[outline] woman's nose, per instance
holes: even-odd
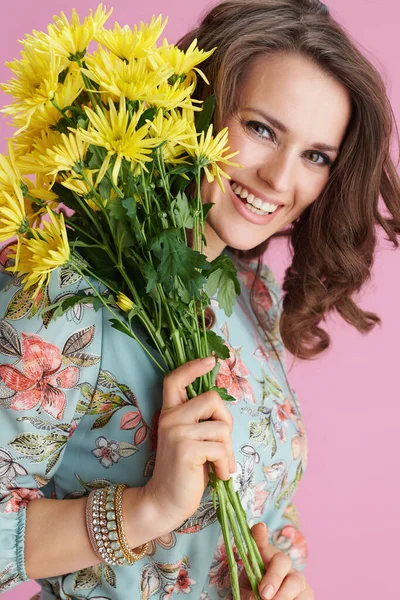
[[[289,152],[283,150],[275,150],[269,154],[262,167],[259,168],[258,173],[259,177],[267,182],[271,189],[272,189],[278,193],[287,193],[294,187],[295,173],[295,156]]]

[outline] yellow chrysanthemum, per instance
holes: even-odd
[[[41,164],[41,158],[46,155],[48,149],[54,148],[62,142],[62,136],[59,132],[51,130],[39,130],[40,134],[33,138],[32,145],[32,151],[22,156],[17,156],[17,164],[21,172],[25,174],[30,174],[37,173],[46,174],[47,167]],[[55,177],[54,175],[49,187],[54,186]]]
[[[7,268],[7,270],[17,270],[23,274],[22,282],[25,290],[29,289],[35,286],[35,293],[44,286],[48,285],[51,272],[55,269],[66,264],[69,260],[70,256],[70,252],[64,220],[62,212],[58,215],[50,210],[47,210],[51,222],[43,221],[43,229],[30,230],[33,236],[30,240],[26,238],[21,239],[20,258],[17,269],[12,266]]]
[[[98,51],[88,56],[85,61],[88,69],[81,69],[85,75],[99,85],[104,97],[104,91],[109,92],[113,101],[118,102],[121,95],[124,95],[127,100],[146,100],[149,93],[154,93],[159,85],[165,82],[168,86],[168,80],[173,74],[173,69],[167,66],[161,67],[155,70],[151,69],[146,58],[141,58],[127,62],[99,46]]]
[[[48,42],[54,49],[57,54],[70,60],[82,59],[89,44],[104,24],[112,12],[112,9],[106,14],[106,9],[101,3],[93,16],[93,10],[90,10],[90,15],[85,18],[82,24],[75,9],[72,10],[71,23],[62,11],[59,16],[52,17],[56,24],[48,26]]]
[[[153,16],[149,25],[141,22],[138,30],[135,24],[133,32],[127,24],[123,28],[116,22],[113,30],[101,29],[95,34],[95,40],[107,48],[114,54],[120,58],[125,60],[130,61],[134,58],[147,58],[151,59],[152,50],[156,49],[156,43],[168,22],[168,18],[162,23],[162,15],[159,15],[157,19]],[[156,67],[156,63],[153,63],[154,67]]]
[[[118,292],[116,302],[120,309],[125,312],[130,312],[135,306],[131,299],[127,297],[124,293],[120,292]]]
[[[186,51],[183,51],[173,45],[168,44],[167,39],[164,38],[162,46],[158,48],[158,52],[154,54],[154,58],[158,63],[159,67],[167,65],[173,68],[175,76],[187,75],[190,71],[195,70],[209,86],[209,82],[203,72],[199,69],[194,67],[204,61],[212,55],[216,49],[216,47],[206,52],[197,48],[197,39],[194,40]]]
[[[25,50],[21,51],[22,59],[5,63],[17,77],[12,79],[6,84],[1,84],[2,90],[8,94],[12,95],[15,99],[13,103],[3,108],[0,112],[12,115],[21,115],[25,122],[26,127],[28,127],[32,116],[37,110],[48,102],[54,95],[59,87],[58,77],[60,73],[65,67],[64,60],[60,57],[56,57],[54,52],[51,48],[45,53],[41,53],[28,45]]]
[[[47,149],[46,154],[40,157],[40,162],[42,166],[46,168],[45,173],[50,175],[54,175],[61,171],[74,171],[78,174],[84,167],[84,162],[88,147],[88,144],[75,134],[71,132],[68,137],[65,133],[61,133],[62,143]]]
[[[34,135],[40,135],[41,130],[56,126],[63,116],[56,106],[62,109],[72,105],[84,88],[82,77],[79,70],[71,66],[63,83],[59,83],[52,97],[36,107],[28,114],[24,112],[14,115],[12,125],[19,129],[13,134],[19,138],[22,132],[26,137],[26,141],[22,138],[19,144],[29,145],[29,139]],[[67,116],[70,116],[70,111],[67,111]]]
[[[149,131],[150,136],[159,138],[160,142],[166,142],[162,148],[165,163],[173,163],[175,164],[188,162],[179,156],[184,152],[187,159],[186,151],[179,143],[185,140],[190,139],[191,135],[189,128],[190,124],[175,111],[171,111],[171,113],[164,116],[164,111],[160,108],[155,117],[151,123]]]
[[[222,182],[221,175],[230,180],[232,178],[219,167],[218,162],[237,167],[244,166],[227,160],[238,154],[239,150],[224,156],[224,153],[230,149],[226,145],[228,138],[228,128],[226,127],[220,131],[214,138],[212,137],[213,123],[208,128],[206,137],[202,131],[199,140],[198,138],[199,134],[197,133],[194,125],[191,125],[192,134],[191,143],[182,142],[182,145],[186,148],[189,155],[192,156],[196,164],[204,168],[208,183],[212,182],[216,176],[220,189],[225,192]]]
[[[96,185],[93,178],[98,171],[96,170],[85,169],[84,173],[89,183],[79,175],[73,177],[69,177],[62,182],[63,186],[69,189],[79,196],[83,198],[89,207],[94,211],[100,211],[99,201],[98,197],[94,200],[94,196],[93,189]],[[114,189],[110,189],[110,203],[118,196]],[[102,203],[105,208],[108,203],[106,198],[102,198]]]
[[[153,160],[148,156],[154,147],[159,145],[160,141],[156,138],[146,138],[150,123],[145,124],[136,131],[136,127],[144,109],[144,104],[141,104],[139,110],[133,114],[131,118],[126,106],[125,97],[121,96],[118,112],[113,102],[109,100],[109,111],[102,113],[97,113],[85,106],[86,113],[90,121],[91,128],[87,131],[78,129],[78,136],[88,143],[97,146],[107,148],[107,155],[99,172],[96,185],[102,180],[109,166],[111,158],[115,155],[115,162],[112,173],[112,180],[117,186],[117,180],[123,158],[133,163],[140,163],[145,170],[147,170],[143,163]]]

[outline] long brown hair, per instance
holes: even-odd
[[[196,37],[200,49],[218,49],[200,66],[210,83],[209,87],[199,76],[194,97],[203,100],[212,92],[216,97],[216,110],[213,120],[215,125],[237,111],[238,90],[256,57],[278,51],[296,53],[312,60],[318,67],[341,83],[349,92],[352,104],[351,119],[338,157],[331,167],[329,179],[322,193],[289,227],[275,234],[251,250],[230,249],[238,259],[258,259],[254,284],[251,291],[251,302],[254,310],[254,292],[261,268],[263,255],[273,237],[288,236],[292,253],[292,262],[285,272],[283,307],[280,323],[280,331],[284,345],[295,357],[311,359],[330,346],[330,335],[318,325],[326,313],[335,310],[350,324],[363,333],[369,332],[381,320],[376,314],[361,310],[352,297],[370,277],[377,237],[376,225],[383,228],[389,239],[397,249],[400,230],[400,179],[390,154],[390,145],[394,127],[399,142],[398,130],[382,77],[345,31],[330,15],[328,8],[317,0],[225,0],[204,15],[199,25],[179,40],[176,45],[185,51]],[[386,206],[387,214],[383,215],[377,207],[380,194]]]

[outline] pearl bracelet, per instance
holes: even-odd
[[[121,565],[132,564],[143,557],[147,553],[149,546],[149,542],[143,545],[138,552],[130,550],[127,544],[124,531],[122,507],[122,496],[123,492],[128,486],[124,484],[111,485],[104,488],[93,490],[89,494],[86,507],[86,523],[90,541],[96,556],[103,562],[114,565]]]

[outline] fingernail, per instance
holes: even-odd
[[[266,600],[270,600],[273,598],[274,594],[274,587],[270,584],[268,584],[261,592],[261,596]]]
[[[210,357],[203,358],[201,362],[206,365],[210,365],[215,364],[215,357],[213,356],[208,356]]]

